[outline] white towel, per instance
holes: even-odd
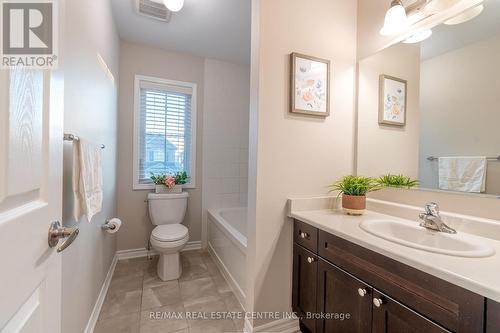
[[[439,157],[439,188],[445,190],[479,193],[485,192],[486,188],[487,157]]]
[[[103,185],[102,174],[102,153],[101,148],[82,139],[73,142],[73,177],[72,181],[73,185],[74,201],[74,218],[78,221],[84,213],[89,221],[102,209],[103,193],[102,189]]]

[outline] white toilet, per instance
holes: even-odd
[[[183,193],[161,194],[156,194],[152,193],[148,194],[149,213],[152,224],[156,226],[151,233],[150,241],[152,246],[160,255],[157,271],[160,279],[164,281],[174,280],[179,278],[182,272],[182,268],[180,260],[180,252],[188,242],[189,236],[188,230],[185,226],[181,224],[185,216],[187,205],[188,193],[182,192]]]

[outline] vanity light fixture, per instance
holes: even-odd
[[[393,0],[389,9],[386,13],[385,18],[384,25],[380,31],[380,34],[384,36],[392,36],[404,31],[410,27],[406,11],[401,0]]]
[[[477,6],[466,11],[444,22],[444,24],[449,25],[455,25],[467,22],[467,21],[471,20],[481,14],[484,9],[484,5],[482,4],[478,6]]]
[[[417,43],[421,42],[429,38],[432,34],[432,30],[428,29],[429,30],[424,30],[416,33],[414,34],[404,41],[404,43],[410,44]]]
[[[451,7],[461,1],[462,0],[432,0],[426,4],[424,9],[426,12],[431,14],[438,13]]]
[[[163,0],[166,7],[166,8],[172,12],[177,12],[181,10],[183,8],[184,4],[184,0]]]

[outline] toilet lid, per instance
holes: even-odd
[[[166,225],[160,225],[154,228],[152,232],[152,237],[159,241],[163,241],[165,242],[172,241],[176,241],[185,238],[188,234],[188,229],[184,225],[180,224],[168,224]]]

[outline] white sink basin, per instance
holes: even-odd
[[[389,220],[366,220],[360,223],[360,228],[371,234],[389,241],[409,247],[431,252],[461,257],[478,258],[491,256],[495,254],[495,249],[485,244],[483,240],[473,235],[463,233],[451,234],[429,230],[419,226],[417,222],[414,224]]]

